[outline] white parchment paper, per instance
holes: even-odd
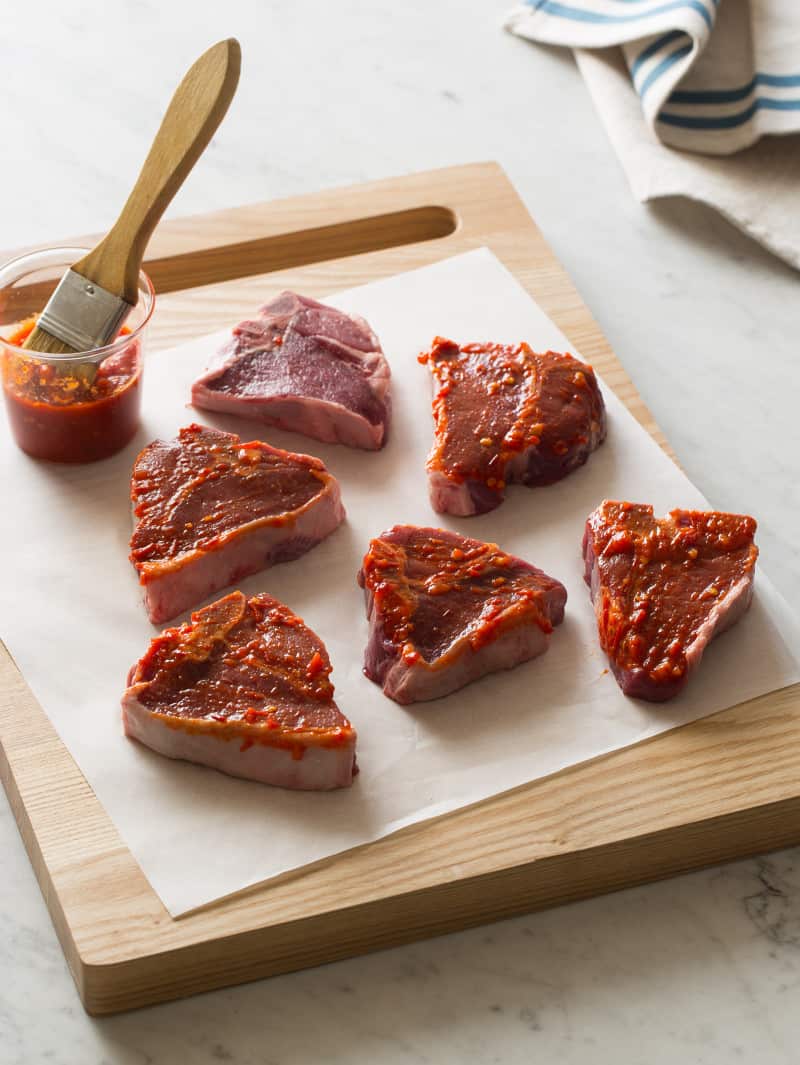
[[[144,425],[125,453],[87,467],[62,467],[30,461],[3,434],[0,545],[6,562],[0,597],[1,635],[34,692],[168,910],[175,916],[261,881],[725,708],[800,679],[789,612],[762,572],[753,606],[740,624],[713,643],[686,691],[668,705],[651,705],[624,698],[606,668],[582,571],[580,544],[586,515],[604,497],[654,503],[657,513],[706,503],[604,385],[609,417],[609,439],[582,469],[555,486],[540,489],[512,488],[498,511],[475,519],[448,519],[435,514],[428,503],[424,462],[431,439],[429,372],[415,358],[437,333],[461,340],[529,341],[537,349],[575,350],[492,254],[483,248],[422,269],[342,293],[328,302],[364,315],[378,332],[392,367],[394,416],[390,442],[381,453],[364,453],[186,408],[190,383],[219,345],[219,333],[151,356],[146,371]],[[266,589],[294,609],[325,641],[333,663],[337,702],[358,729],[360,773],[352,789],[331,793],[293,793],[223,776],[210,769],[167,760],[122,736],[119,702],[129,667],[145,650],[155,631],[146,619],[127,549],[130,534],[129,473],[137,451],[155,437],[170,437],[193,419],[320,457],[340,480],[349,519],[336,533],[302,559],[258,574],[241,585],[247,594]],[[362,595],[354,579],[369,537],[397,522],[441,525],[496,542],[563,581],[569,592],[567,615],[545,656],[509,672],[491,676],[443,700],[401,709],[360,673],[367,633]]]

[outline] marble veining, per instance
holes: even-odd
[[[745,896],[742,900],[745,912],[757,930],[775,944],[800,951],[800,887],[794,867],[790,865],[779,868],[770,858],[758,858],[755,863],[758,885],[752,894]]]
[[[213,8],[187,2],[30,0],[0,9],[0,61],[5,99],[0,118],[4,143],[2,243],[6,247],[104,228],[114,219],[180,71],[214,39],[234,33],[243,43],[245,76],[231,113],[171,211],[183,214],[466,161],[497,158],[506,169],[668,436],[689,474],[717,506],[746,509],[759,517],[762,560],[791,603],[800,603],[800,505],[796,275],[705,208],[678,200],[644,208],[633,200],[569,55],[508,37],[498,27],[509,0],[438,0],[309,2],[232,0]],[[795,1064],[800,1036],[800,852],[793,850],[411,946],[97,1022],[83,1013],[5,799],[0,802],[0,1064],[127,1065],[230,1062],[239,1065],[482,1063],[570,1065]]]

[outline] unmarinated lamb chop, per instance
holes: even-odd
[[[256,319],[240,323],[217,357],[217,361],[192,386],[192,403],[198,407],[239,415],[328,442],[375,450],[385,443],[390,414],[390,370],[377,337],[365,320],[288,291],[283,293],[260,310]]]
[[[131,541],[131,559],[139,576],[148,615],[153,624],[171,619],[218,590],[271,565],[300,557],[333,532],[345,517],[338,483],[319,459],[280,450],[259,441],[242,442],[238,436],[194,424],[181,430],[177,440],[153,442],[138,455],[132,472],[131,495],[136,523]]]
[[[660,703],[678,694],[697,667],[709,642],[740,619],[751,603],[758,548],[752,543],[757,526],[753,517],[715,512],[674,510],[665,518],[655,519],[652,506],[605,500],[588,518],[583,541],[585,571],[597,617],[600,643],[624,694]]]
[[[428,365],[433,377],[435,438],[427,463],[431,504],[437,512],[465,516],[484,513],[497,507],[504,499],[506,484],[516,482],[530,486],[550,485],[580,467],[604,439],[606,430],[605,406],[592,368],[569,355],[550,352],[538,354],[525,343],[509,346],[494,343],[461,345],[437,336],[430,350],[419,356],[419,361]]]
[[[444,696],[490,672],[508,669],[545,652],[554,626],[562,623],[567,595],[564,586],[531,565],[502,551],[497,545],[467,538],[446,530],[398,525],[372,540],[357,579],[365,591],[370,633],[363,669],[367,677],[383,687],[384,694],[403,705]]]
[[[232,775],[292,789],[321,790],[350,786],[355,771],[356,732],[334,703],[330,661],[322,641],[287,607],[265,593],[248,599],[238,590],[193,614],[190,622],[167,630],[153,639],[144,657],[132,668],[122,700],[124,733],[163,755],[206,765]]]

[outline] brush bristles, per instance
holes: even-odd
[[[24,348],[47,354],[66,354],[76,352],[75,348],[37,326],[24,342]]]

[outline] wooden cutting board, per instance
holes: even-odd
[[[104,1014],[325,962],[603,892],[800,841],[800,685],[755,700],[640,744],[406,831],[176,920],[170,918],[6,652],[0,647],[0,770],[33,866],[85,1007],[91,1013]],[[669,448],[604,338],[499,167],[488,162],[164,223],[152,243],[147,267],[160,296],[152,328],[152,347],[162,348],[237,322],[281,287],[293,288],[317,297],[485,245],[496,253],[665,450]]]

